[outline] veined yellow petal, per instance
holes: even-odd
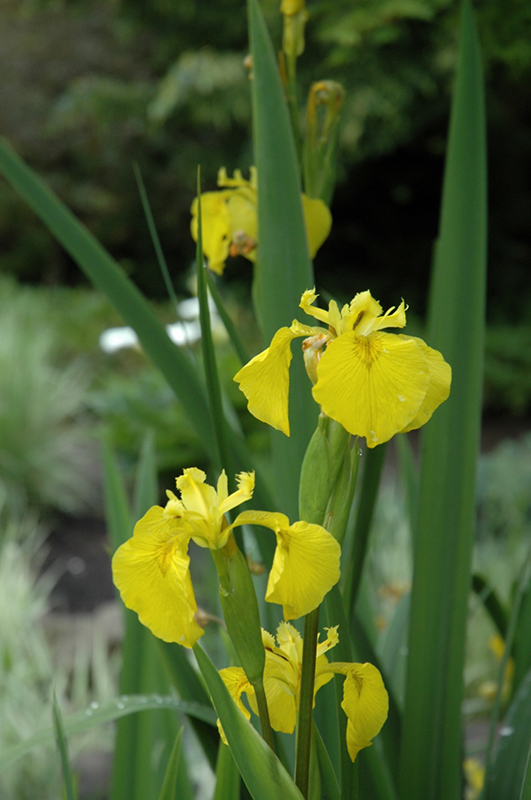
[[[285,515],[278,513],[247,511],[239,515],[234,525],[253,524],[267,527],[274,531],[277,539],[277,544],[265,597],[266,601],[282,604],[285,620],[296,619],[308,613],[319,605],[328,591],[338,582],[340,575],[339,563],[341,550],[339,544],[330,533],[320,526],[300,521],[289,526],[289,520]]]
[[[347,746],[350,756],[353,762],[359,750],[370,745],[372,740],[379,732],[388,716],[389,700],[381,675],[377,668],[368,663],[344,665],[349,667],[344,684],[342,707],[348,717],[347,734]]]
[[[310,198],[303,194],[302,198],[304,219],[310,256],[313,259],[318,250],[327,238],[330,232],[332,224],[332,217],[330,211],[326,205],[321,199],[315,198]]]
[[[234,376],[234,380],[239,383],[240,389],[247,398],[249,411],[258,419],[290,436],[288,409],[289,387],[289,366],[292,360],[291,341],[298,336],[307,334],[294,333],[290,328],[282,327],[274,336],[269,348],[256,356]]]
[[[414,337],[409,337],[415,341],[426,357],[429,370],[429,385],[423,401],[415,417],[401,432],[403,433],[419,428],[427,422],[439,405],[447,399],[449,395],[452,375],[451,367],[444,359],[440,352],[431,348],[421,339]],[[398,338],[408,338],[400,334]]]
[[[150,629],[154,635],[168,642],[175,642],[191,648],[204,632],[194,618],[197,608],[190,577],[187,551],[190,534],[180,521],[168,519],[161,507],[155,506],[136,525],[133,537],[119,547],[112,560],[113,578],[125,605],[136,612],[141,623]]]
[[[324,413],[342,424],[347,431],[354,435],[366,437],[369,448],[388,440],[412,421],[420,409],[428,389],[430,372],[426,355],[413,339],[376,331],[368,336],[359,336],[352,332],[348,332],[330,342],[317,367],[317,382],[313,388],[314,399],[320,404]]]

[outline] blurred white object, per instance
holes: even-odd
[[[166,330],[170,339],[179,346],[190,344],[197,341],[201,338],[201,329],[199,319],[199,302],[197,298],[190,298],[179,303],[177,307],[177,314],[183,320],[166,326]],[[125,326],[106,329],[99,337],[100,348],[107,353],[113,353],[123,348],[139,347],[138,337],[132,327]],[[226,333],[213,301],[209,297],[209,305],[212,333],[218,338],[225,338]]]

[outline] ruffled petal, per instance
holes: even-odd
[[[368,336],[359,336],[351,331],[330,342],[317,367],[317,382],[313,388],[314,399],[320,404],[324,413],[342,424],[345,429],[353,435],[366,437],[368,447],[373,447],[388,440],[412,422],[426,397],[430,378],[429,364],[424,352],[413,339],[380,332],[373,333]]]
[[[308,245],[310,256],[313,259],[318,250],[327,238],[330,232],[332,224],[332,217],[329,209],[321,199],[315,198],[310,198],[303,194],[302,196],[303,208]]]
[[[239,505],[246,502],[252,498],[255,482],[255,476],[254,472],[241,472],[236,476],[238,489],[219,503],[219,509],[224,514]],[[219,483],[218,485],[218,498],[219,496]]]
[[[439,405],[448,398],[451,384],[452,372],[450,365],[446,362],[440,352],[429,347],[423,340],[413,337],[409,337],[415,341],[425,355],[429,369],[429,385],[424,399],[415,417],[401,432],[405,433],[423,426],[430,418]],[[407,338],[401,334],[398,338]]]
[[[278,513],[248,511],[239,515],[234,525],[255,524],[271,528],[276,534],[277,544],[265,596],[266,601],[282,604],[285,620],[296,619],[308,613],[319,605],[328,591],[338,582],[340,575],[339,563],[341,550],[339,544],[330,533],[320,526],[300,521],[289,526],[289,520],[285,515]]]
[[[282,327],[275,335],[268,348],[256,356],[234,376],[234,380],[239,384],[239,388],[247,398],[249,411],[258,419],[289,436],[290,432],[288,411],[289,391],[289,367],[292,359],[292,355],[290,346],[293,339],[306,333],[294,333],[289,327]]]
[[[342,707],[348,717],[347,732],[347,746],[350,756],[353,762],[359,751],[372,743],[372,739],[379,733],[388,716],[389,700],[381,675],[377,668],[368,663],[363,664],[350,664],[344,684]]]
[[[154,635],[168,642],[175,642],[190,648],[203,634],[203,630],[194,618],[197,608],[190,577],[187,551],[190,535],[179,520],[168,519],[161,507],[155,506],[135,525],[134,536],[119,547],[112,560],[113,578],[126,607],[136,612],[141,623],[150,629]]]

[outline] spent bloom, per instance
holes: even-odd
[[[136,612],[141,622],[162,640],[192,647],[204,632],[196,620],[197,606],[190,575],[188,548],[191,539],[200,547],[223,551],[229,558],[235,547],[231,531],[236,525],[256,524],[275,530],[277,546],[267,588],[266,600],[284,605],[285,616],[289,619],[304,615],[319,605],[325,595],[339,579],[340,547],[331,534],[319,526],[296,521],[292,526],[284,515],[258,511],[247,511],[240,514],[232,524],[228,524],[225,515],[237,506],[251,499],[254,488],[254,473],[241,472],[237,477],[238,490],[229,495],[226,473],[222,471],[216,488],[206,483],[206,474],[197,468],[188,468],[176,481],[180,497],[168,490],[166,506],[153,506],[136,525],[132,537],[118,548],[112,560],[113,578],[125,605]]]
[[[255,167],[250,168],[250,181],[243,178],[240,170],[234,171],[233,178],[228,178],[225,167],[219,170],[217,183],[221,190],[201,194],[202,229],[202,242],[204,255],[208,260],[209,269],[220,275],[223,273],[226,261],[229,256],[242,255],[254,263],[256,259],[258,240],[257,199],[257,175]],[[312,258],[328,236],[331,226],[331,214],[326,205],[319,199],[306,197],[303,193],[302,198],[309,252]],[[198,234],[198,201],[195,197],[191,207],[192,218],[191,225],[192,238],[197,242]]]
[[[249,411],[260,420],[289,435],[288,398],[292,339],[305,337],[302,347],[306,369],[313,383],[312,394],[324,414],[340,423],[350,434],[365,437],[370,448],[388,440],[397,433],[410,431],[425,424],[439,405],[449,396],[452,370],[439,352],[431,348],[421,338],[384,332],[387,327],[403,328],[406,323],[405,302],[383,314],[381,305],[366,291],[359,293],[340,310],[336,302],[332,300],[327,311],[313,306],[317,296],[314,290],[307,290],[302,295],[300,306],[306,313],[323,323],[326,327],[308,326],[294,320],[291,326],[281,328],[274,336],[269,347],[255,357],[236,374],[235,379],[248,400]]]
[[[314,688],[314,702],[317,691],[337,674],[344,675],[342,708],[347,717],[347,747],[353,762],[360,750],[371,745],[373,739],[383,726],[388,714],[388,696],[380,672],[371,664],[329,662],[325,654],[339,642],[336,626],[327,629],[327,638],[316,646],[316,666]],[[262,639],[266,654],[264,684],[272,728],[278,731],[291,734],[295,728],[299,701],[303,646],[303,640],[297,630],[289,623],[283,621],[278,627],[276,639],[266,631],[262,630]],[[241,712],[250,720],[250,712],[242,702],[242,693],[246,694],[252,711],[257,713],[254,690],[241,667],[230,667],[220,671],[220,675]]]

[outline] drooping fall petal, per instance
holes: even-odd
[[[175,642],[190,648],[203,634],[203,630],[196,621],[194,615],[198,611],[190,577],[187,550],[190,536],[180,520],[168,519],[161,507],[155,506],[135,525],[134,536],[119,547],[112,560],[113,578],[125,605],[137,613],[141,623],[150,629],[154,635],[168,642]]]
[[[320,526],[299,521],[290,526],[289,520],[284,514],[270,512],[248,511],[239,515],[233,525],[253,524],[267,527],[274,531],[277,539],[277,544],[266,592],[266,601],[282,604],[285,620],[296,619],[310,612],[320,604],[328,591],[338,582],[340,575],[339,565],[341,550],[339,544],[330,533]]]
[[[313,395],[326,415],[341,423],[346,430],[354,435],[366,437],[368,446],[373,447],[388,440],[412,421],[421,407],[429,387],[429,367],[426,355],[413,339],[380,332],[358,337],[352,330],[330,342],[317,368],[317,382],[313,388]]]

